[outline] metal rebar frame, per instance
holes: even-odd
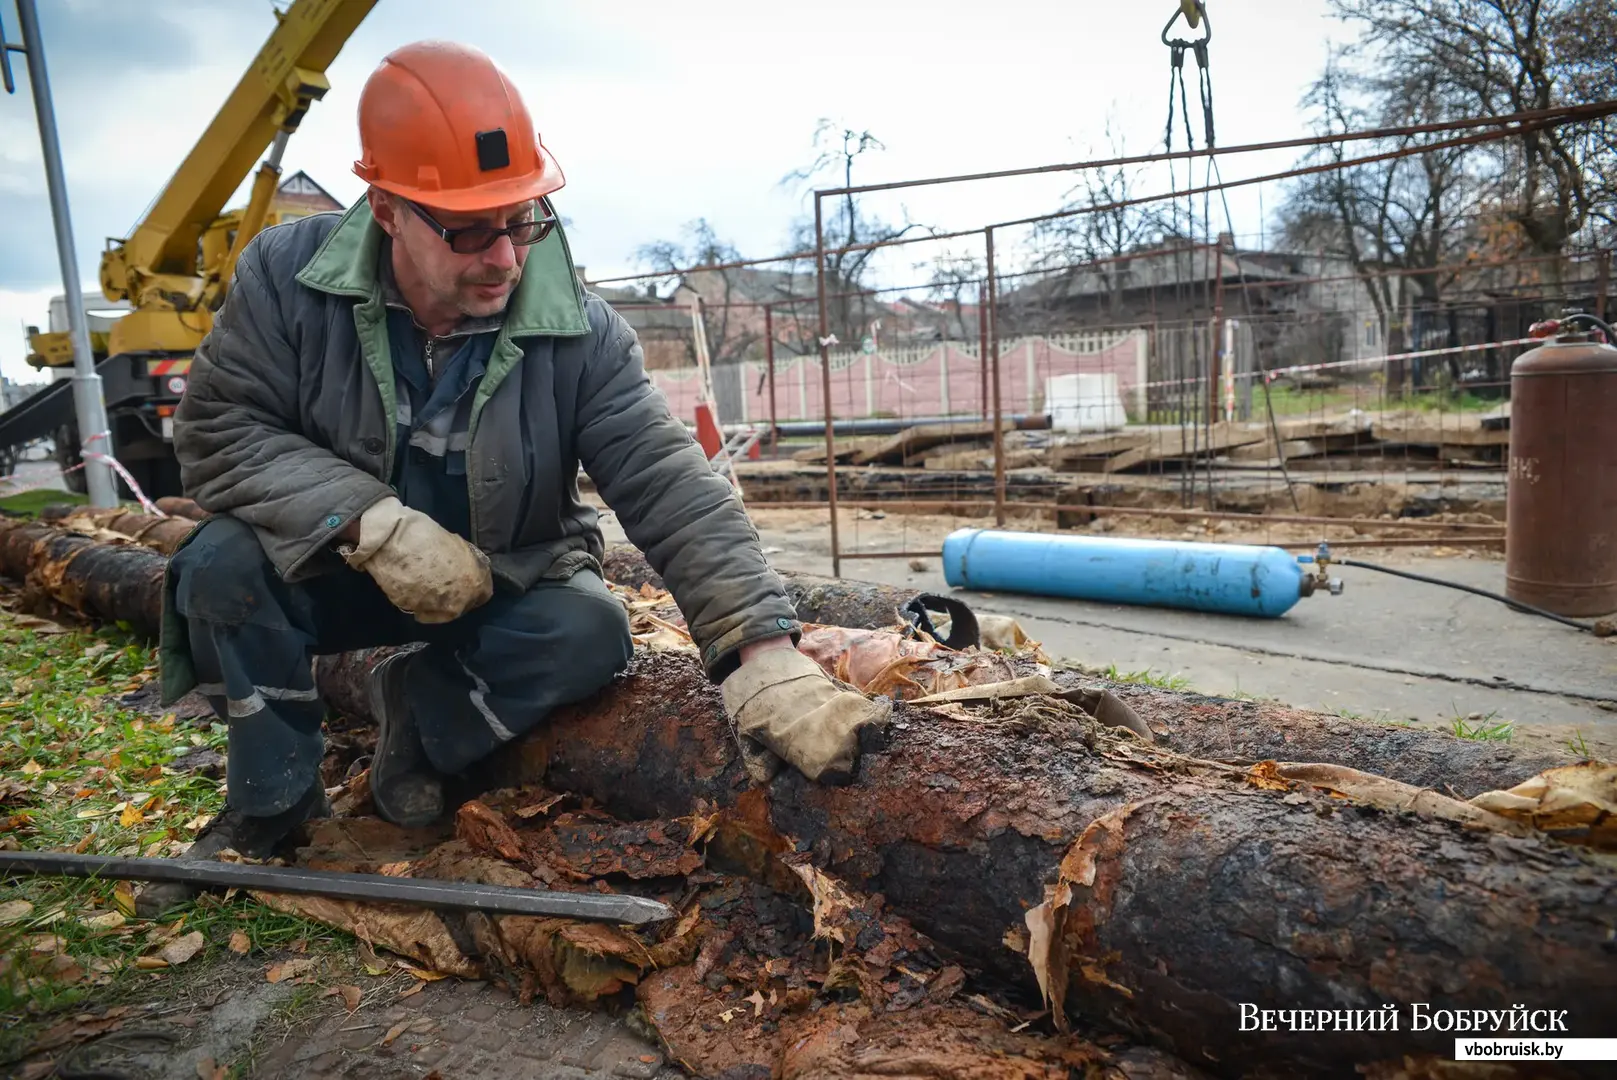
[[[987,303],[981,315],[987,324],[988,365],[992,378],[995,492],[992,504],[996,525],[1003,525],[1006,513],[1004,440],[1000,422],[1002,411],[997,325],[997,291],[994,258],[995,230],[1040,224],[1065,218],[1328,172],[1445,149],[1497,141],[1542,128],[1597,119],[1617,113],[1617,100],[1444,123],[1406,126],[1229,147],[1121,157],[1104,160],[815,190],[815,250],[827,455],[829,519],[833,574],[839,577],[842,557],[837,519],[836,470],[831,403],[824,259],[827,253],[821,208],[823,198],[983,180],[1178,160],[1207,156],[1335,144],[1428,133],[1473,132],[1436,142],[1229,181],[1076,209],[988,224],[980,228],[848,245],[831,250],[848,253],[960,238],[981,232],[985,238]],[[1308,519],[1300,515],[1227,515],[1211,510],[1212,492],[1209,480],[1209,511],[1181,511],[1189,517],[1233,517],[1277,523],[1342,524],[1344,519]],[[1210,437],[1212,418],[1216,412],[1220,343],[1215,337],[1208,362],[1207,420]],[[1217,297],[1213,302],[1215,328],[1223,319],[1222,245],[1213,245],[1218,254]],[[1015,507],[1027,510],[1075,510],[1061,504],[1016,502]],[[960,507],[976,504],[974,500],[940,500],[932,505]],[[1388,528],[1387,523],[1360,521],[1354,523]],[[871,504],[896,510],[897,502]]]
[[[1521,125],[1489,133],[1474,141],[1495,141],[1543,127],[1594,120],[1617,113],[1617,99],[1585,104],[1442,122],[1371,129],[1241,145],[1112,158],[982,173],[815,190],[816,201],[827,196],[848,195],[915,187],[1173,161],[1212,156],[1320,146],[1387,138],[1511,125]],[[896,246],[896,242],[826,249],[820,236],[814,250],[762,258],[595,279],[586,284],[600,285],[677,276],[700,271],[716,271],[822,258],[824,254],[847,253],[873,246]],[[1309,173],[1338,170],[1393,157],[1413,156],[1452,146],[1448,142],[1409,147],[1391,154],[1327,163],[1304,172],[1254,178],[1151,197],[1144,201],[1157,201]],[[1031,223],[1123,207],[1119,205],[1087,208],[1038,218],[995,223],[998,228]],[[959,232],[900,239],[904,244],[969,236],[983,230],[979,228]]]

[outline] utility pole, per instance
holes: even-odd
[[[88,493],[92,507],[111,508],[119,504],[113,471],[104,459],[90,456],[89,442],[99,437],[103,444],[94,452],[108,455],[112,450],[101,379],[95,369],[77,264],[63,166],[43,48],[34,0],[16,0],[22,39],[21,46],[7,42],[0,27],[0,69],[7,93],[16,92],[9,61],[11,52],[25,54],[40,136],[74,352],[73,390]]]

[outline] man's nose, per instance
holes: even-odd
[[[516,264],[516,253],[515,248],[509,237],[501,236],[495,242],[483,255],[483,263],[487,266],[504,270],[511,270]]]

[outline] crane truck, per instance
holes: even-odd
[[[149,497],[181,494],[179,468],[172,449],[172,414],[185,390],[192,354],[211,328],[213,315],[221,307],[241,251],[264,228],[296,213],[273,209],[285,147],[310,107],[330,89],[324,73],[377,0],[297,0],[276,15],[277,24],[224,104],[129,237],[107,240],[98,278],[107,302],[90,306],[125,311],[94,333],[92,350],[104,387],[112,453]],[[82,448],[68,379],[61,379],[0,415],[0,473],[7,473],[24,448],[50,438],[69,487],[83,493]],[[28,362],[37,368],[69,372],[74,358],[71,336],[54,322],[41,332],[30,327]],[[223,210],[267,146],[269,151],[255,174],[245,208]]]

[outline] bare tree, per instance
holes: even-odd
[[[1294,249],[1327,251],[1346,258],[1359,276],[1378,317],[1385,346],[1394,352],[1406,344],[1405,329],[1413,325],[1415,309],[1436,310],[1450,278],[1436,268],[1457,258],[1474,232],[1476,215],[1488,191],[1488,179],[1477,170],[1481,161],[1470,148],[1421,149],[1444,138],[1440,135],[1408,135],[1369,144],[1327,144],[1312,152],[1309,164],[1338,164],[1373,152],[1398,151],[1408,156],[1361,166],[1344,167],[1303,178],[1290,189],[1280,212],[1284,239]],[[1401,96],[1392,100],[1377,95],[1364,76],[1333,62],[1304,99],[1314,111],[1322,134],[1378,126],[1409,126],[1433,119],[1443,111],[1435,85],[1402,79]]]
[[[685,268],[722,265],[742,261],[742,256],[734,246],[720,239],[708,221],[704,218],[685,225],[683,242],[661,241],[641,246],[636,253],[637,260],[652,271],[667,275],[666,280],[686,285],[702,298],[702,320],[712,363],[716,365],[740,362],[762,339],[749,310],[736,308],[731,305],[746,299],[738,293],[737,275],[745,270],[700,270],[690,274],[680,274]],[[686,342],[692,364],[696,362],[694,338]]]
[[[1114,320],[1123,316],[1125,292],[1138,281],[1129,255],[1155,245],[1163,234],[1173,232],[1160,204],[1123,205],[1141,196],[1143,176],[1141,167],[1120,167],[1082,170],[1078,184],[1068,191],[1061,211],[1079,213],[1041,223],[1034,234],[1039,253],[1036,264],[1055,272],[1036,291],[1044,307],[1059,307],[1077,289],[1088,295],[1102,290],[1107,297],[1107,312]],[[1111,158],[1127,157],[1126,141],[1116,130],[1112,117],[1107,118],[1105,133]],[[1090,157],[1102,156],[1092,150]]]
[[[912,223],[894,224],[866,212],[855,194],[847,193],[828,205],[831,213],[823,223],[826,249],[827,313],[830,331],[842,344],[857,343],[884,308],[868,290],[874,249],[861,245],[880,244],[925,227]],[[809,191],[828,182],[842,188],[853,187],[855,169],[863,155],[887,148],[869,130],[856,130],[828,119],[821,119],[813,136],[816,156],[809,164],[786,175],[780,183]],[[792,318],[799,323],[797,339],[812,349],[817,338],[817,316],[811,303],[794,308]],[[813,251],[815,246],[814,218],[805,216],[793,226],[793,251]],[[815,279],[812,259],[801,277],[812,283]]]
[[[931,262],[931,276],[927,289],[927,297],[942,310],[943,316],[938,327],[941,338],[955,340],[973,340],[977,335],[977,319],[967,323],[964,311],[968,295],[974,301],[981,303],[985,269],[982,260],[974,255],[945,255]]]
[[[1397,102],[1414,98],[1428,102],[1434,118],[1507,114],[1611,97],[1617,90],[1617,66],[1612,63],[1612,41],[1617,38],[1617,8],[1608,0],[1331,0],[1337,14],[1360,28],[1360,39],[1345,54],[1372,113],[1397,112]],[[1534,254],[1559,255],[1579,234],[1612,228],[1617,197],[1617,124],[1609,119],[1588,125],[1530,128],[1507,143],[1480,149],[1469,157],[1489,160],[1494,196],[1500,209],[1519,232],[1523,249]]]

